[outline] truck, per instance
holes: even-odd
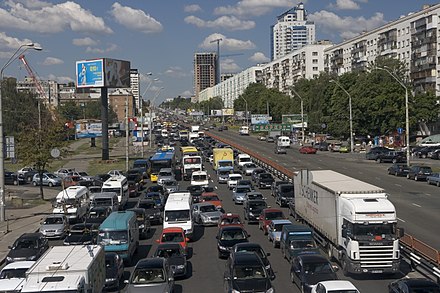
[[[197,155],[184,155],[182,159],[182,165],[181,169],[182,175],[184,180],[187,181],[191,179],[191,174],[196,171],[201,171],[203,170],[202,157]]]
[[[213,167],[215,171],[219,168],[224,167],[231,167],[233,168],[234,161],[234,157],[233,150],[230,148],[214,148],[213,151]]]
[[[98,245],[76,245],[72,246],[54,246],[48,249],[44,255],[36,261],[36,262],[26,273],[25,281],[21,292],[32,293],[40,292],[61,293],[78,293],[82,292],[99,293],[103,291],[106,276],[105,259],[104,249]]]
[[[388,195],[384,189],[330,170],[321,170],[317,171],[301,170],[294,178],[294,210],[293,214],[296,219],[304,222],[314,229],[316,240],[325,250],[329,258],[335,258],[341,265],[344,274],[387,273],[395,273],[399,271],[400,261],[399,238],[403,236],[403,229],[397,229],[397,217],[395,207],[388,199]]]

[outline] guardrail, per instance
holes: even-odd
[[[412,267],[415,269],[440,283],[440,252],[409,234],[405,233],[405,235],[400,239],[401,249],[404,255],[410,262]],[[294,172],[246,148],[241,145],[220,137],[209,132],[209,136],[230,146],[242,152],[249,154],[257,164],[264,168],[283,180],[291,181],[292,182],[295,175]]]

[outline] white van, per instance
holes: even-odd
[[[286,136],[279,136],[277,140],[277,146],[283,147],[287,147],[288,149],[290,146],[290,142],[291,144],[290,138]]]
[[[101,192],[99,193],[95,193],[91,202],[91,207],[89,208],[98,207],[108,207],[112,212],[120,210],[119,209],[119,202],[117,193],[113,192]]]
[[[251,158],[251,156],[247,154],[238,154],[236,161],[236,165],[238,166],[238,169],[240,169],[242,168],[244,164],[253,162],[252,161]]]
[[[69,220],[78,221],[82,220],[87,214],[89,210],[90,204],[89,192],[86,186],[71,186],[58,193],[53,211],[54,214],[65,214]]]
[[[102,187],[102,192],[113,192],[117,193],[118,197],[119,205],[121,208],[124,207],[128,200],[129,195],[127,178],[124,176],[121,175],[117,176],[113,176],[106,181],[104,183]]]
[[[169,195],[164,209],[163,228],[177,227],[181,227],[185,232],[186,236],[190,238],[192,237],[194,225],[191,212],[192,200],[191,194],[188,192],[182,192],[174,192]]]
[[[242,135],[249,135],[249,127],[247,126],[241,126],[239,129],[239,134]]]
[[[209,183],[209,179],[208,175],[206,171],[196,171],[191,174],[191,185],[207,186]]]

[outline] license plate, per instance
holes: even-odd
[[[376,274],[383,273],[383,271],[381,270],[372,270],[371,273]]]

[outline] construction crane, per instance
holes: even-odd
[[[219,62],[220,54],[220,41],[224,40],[221,38],[216,38],[218,39],[211,40],[210,43],[217,43],[217,50],[216,67],[216,77],[215,84],[221,83],[220,82],[220,73],[221,75],[220,68],[220,60]]]

